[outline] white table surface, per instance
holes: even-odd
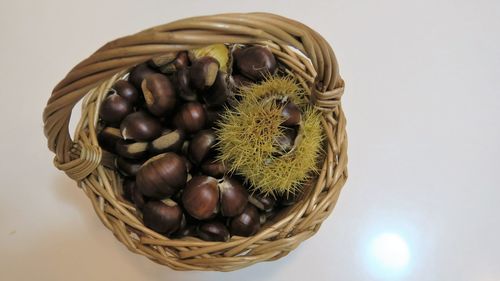
[[[390,1],[109,1],[0,1],[0,96],[1,137],[0,154],[0,280],[267,280],[460,280],[489,281],[500,280],[500,50],[500,2],[495,0],[461,1]],[[155,25],[192,15],[210,14],[228,11],[259,11],[279,13],[300,20],[320,32],[335,48],[347,86],[343,101],[348,120],[350,176],[334,212],[325,222],[319,232],[286,257],[276,262],[263,263],[231,273],[175,272],[129,252],[99,221],[85,196],[72,181],[52,166],[53,154],[48,151],[42,131],[42,111],[53,86],[78,62],[109,40]]]

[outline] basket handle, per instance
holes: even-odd
[[[153,57],[169,52],[189,49],[204,45],[218,43],[256,43],[267,41],[293,46],[309,57],[316,72],[315,84],[312,88],[312,100],[319,109],[329,112],[334,111],[340,101],[344,84],[339,74],[337,61],[329,44],[316,32],[299,22],[270,13],[251,13],[247,14],[223,14],[211,16],[204,16],[184,19],[145,30],[135,34],[117,39],[106,44],[89,57],[76,65],[54,89],[43,112],[44,132],[48,140],[48,148],[55,153],[54,164],[76,181],[82,180],[95,170],[101,162],[102,152],[98,146],[73,142],[69,133],[69,123],[73,107],[81,99],[93,88],[118,73]]]

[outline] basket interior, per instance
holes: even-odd
[[[284,209],[273,219],[265,223],[257,234],[251,237],[232,236],[228,242],[210,242],[191,237],[176,239],[170,239],[149,229],[143,225],[135,207],[121,196],[121,177],[113,168],[113,158],[107,151],[102,151],[101,165],[88,177],[79,183],[91,201],[94,208],[99,217],[115,236],[131,250],[144,255],[156,262],[167,265],[175,269],[188,270],[218,270],[222,271],[233,270],[262,260],[273,260],[285,255],[296,247],[302,241],[313,235],[319,228],[322,221],[330,211],[339,194],[340,188],[334,189],[332,182],[341,176],[333,174],[339,161],[340,146],[336,144],[343,135],[339,136],[339,130],[343,130],[342,119],[343,115],[340,107],[332,113],[324,114],[322,122],[327,139],[324,145],[325,155],[321,167],[321,173],[305,185],[301,198],[296,204]],[[96,135],[98,123],[98,111],[103,100],[115,81],[126,78],[129,68],[106,80],[86,94],[82,104],[81,118],[75,130],[74,143],[89,142],[93,145],[99,146]],[[304,89],[311,89],[316,74],[310,60],[298,50],[290,46],[282,46],[267,42],[270,48],[281,65],[298,80]],[[315,215],[319,207],[328,210],[319,216]],[[82,153],[75,147],[75,155]]]

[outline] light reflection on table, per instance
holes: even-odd
[[[370,238],[365,248],[366,250],[366,260],[368,268],[375,277],[384,278],[383,279],[401,277],[408,273],[411,263],[411,248],[404,236],[396,232],[380,232]]]

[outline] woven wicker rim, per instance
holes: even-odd
[[[345,131],[346,122],[340,102],[344,87],[344,83],[339,74],[338,65],[331,47],[317,32],[296,21],[269,13],[251,13],[247,14],[225,14],[187,18],[145,30],[136,34],[111,41],[74,67],[54,89],[43,114],[44,131],[48,139],[48,148],[55,153],[54,165],[76,181],[89,198],[97,214],[103,223],[127,248],[156,262],[178,270],[202,270],[231,271],[262,261],[275,260],[286,255],[303,241],[313,235],[333,209],[347,177],[347,139]],[[293,73],[310,92],[310,99],[317,108],[323,111],[322,123],[327,137],[326,154],[320,175],[309,186],[301,201],[269,223],[256,235],[251,237],[232,237],[229,242],[209,242],[190,237],[171,240],[143,226],[133,206],[119,196],[120,180],[115,172],[105,167],[111,159],[99,148],[96,133],[99,106],[108,89],[133,66],[154,57],[170,52],[190,49],[213,43],[235,43],[268,45],[281,63]],[[73,106],[84,97],[81,118],[72,141],[68,127]]]

